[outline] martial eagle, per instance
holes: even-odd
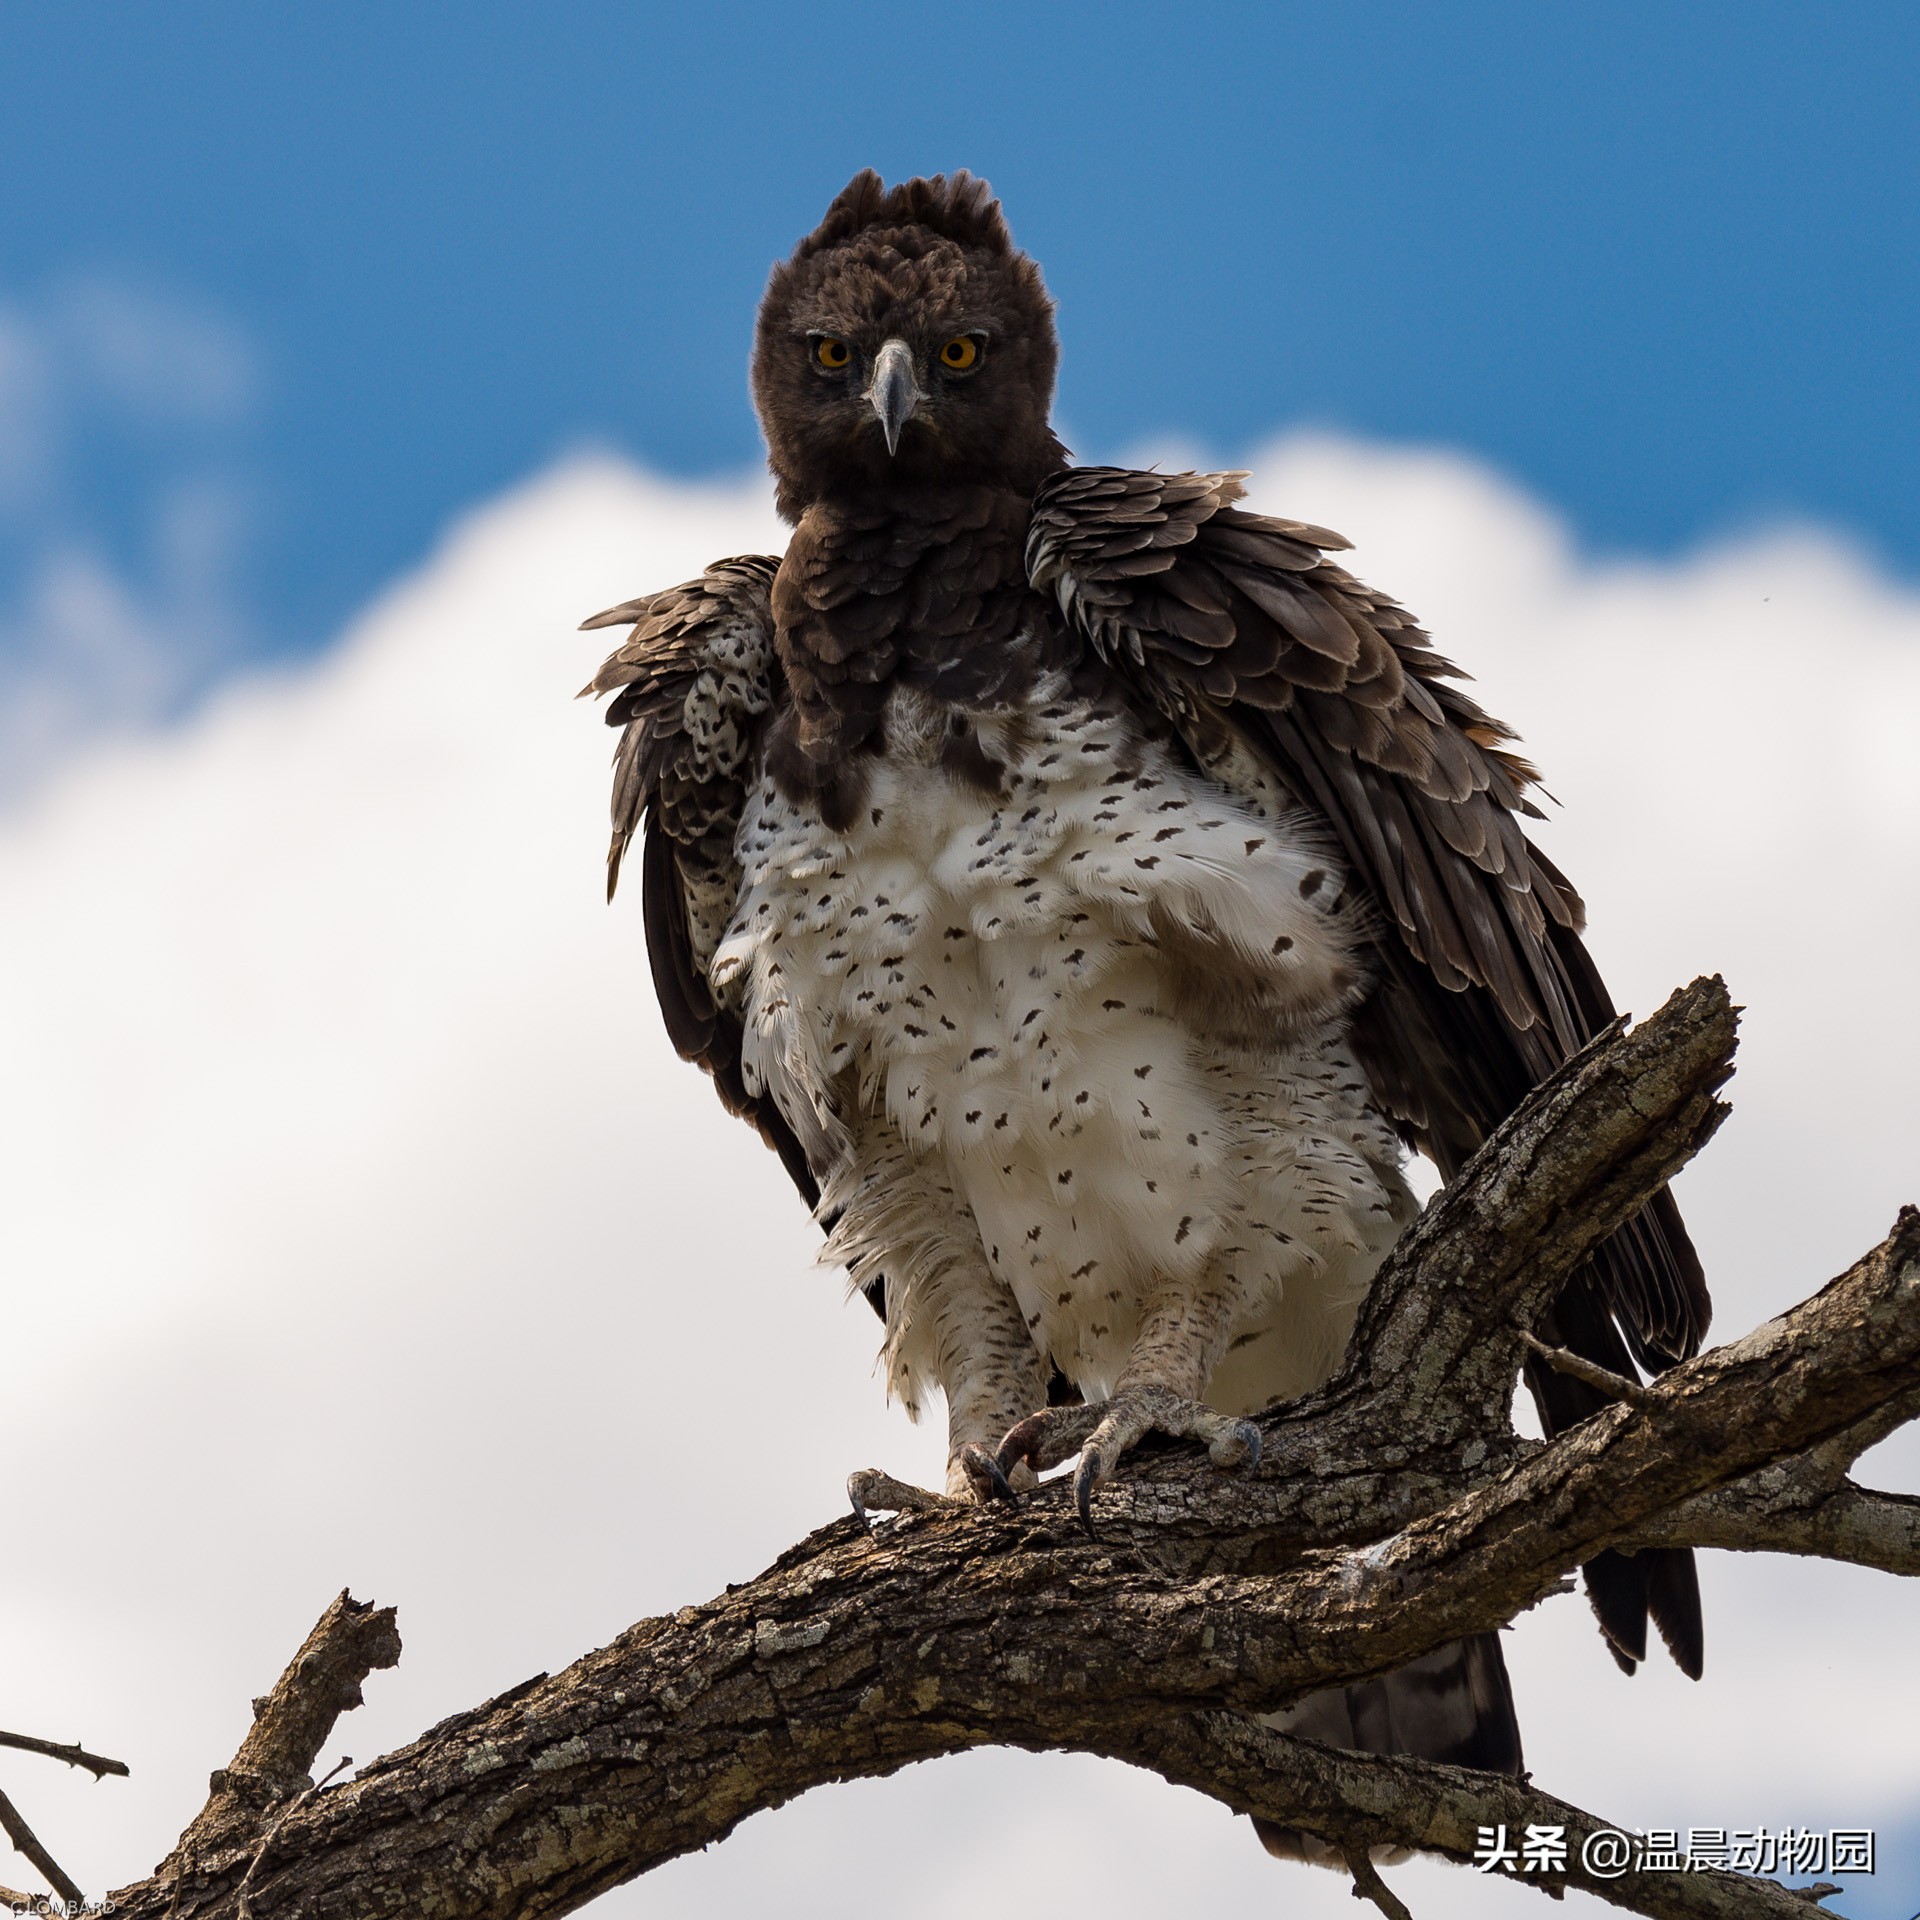
[[[889,1385],[915,1413],[937,1390],[948,1408],[946,1494],[855,1475],[866,1502],[1006,1497],[1076,1451],[1080,1507],[1145,1432],[1198,1436],[1223,1466],[1258,1455],[1250,1415],[1319,1385],[1339,1366],[1371,1275],[1417,1209],[1402,1168],[1411,1147],[1450,1175],[1527,1092],[1614,1015],[1582,940],[1581,900],[1522,830],[1536,776],[1407,612],[1328,558],[1348,543],[1320,527],[1245,511],[1240,476],[1072,466],[1048,422],[1058,352],[1050,299],[985,183],[963,172],[887,187],[863,171],[772,276],[759,313],[751,382],[791,540],[783,556],[741,556],[585,623],[634,629],[591,683],[623,733],[616,756],[609,893],[637,830],[651,972],[672,1041],[779,1153],[842,1263],[883,1317]],[[1710,1311],[1699,1263],[1664,1191],[1567,1284],[1543,1333],[1619,1373],[1659,1369],[1696,1351]],[[1483,1635],[1386,1679],[1308,1700],[1285,1723],[1344,1744],[1518,1771],[1520,1743],[1496,1639]],[[1587,1592],[1621,1666],[1644,1659],[1649,1614],[1687,1673],[1701,1666],[1699,1599],[1690,1555],[1662,1550],[1590,1563]],[[1595,1411],[1596,1390],[1533,1364],[1527,1380],[1549,1433]]]

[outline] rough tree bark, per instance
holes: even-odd
[[[1806,1916],[1810,1898],[1733,1872],[1595,1876],[1580,1866],[1580,1841],[1607,1822],[1523,1782],[1413,1761],[1344,1753],[1271,1732],[1252,1717],[1318,1688],[1383,1672],[1459,1635],[1495,1628],[1564,1585],[1599,1549],[1688,1544],[1816,1554],[1906,1574],[1920,1571],[1920,1502],[1855,1487],[1846,1476],[1857,1454],[1920,1410],[1920,1215],[1906,1209],[1886,1241],[1793,1311],[1670,1372],[1548,1445],[1519,1439],[1508,1416],[1536,1319],[1579,1257],[1685,1163],[1720,1122],[1736,1013],[1714,979],[1694,983],[1638,1029],[1610,1029],[1539,1090],[1429,1208],[1378,1275],[1345,1371],[1323,1390],[1264,1418],[1265,1456],[1254,1475],[1219,1475],[1196,1448],[1149,1447],[1095,1503],[1096,1537],[1080,1531],[1063,1488],[1044,1489],[1014,1509],[901,1517],[868,1535],[849,1517],[814,1532],[751,1584],[632,1628],[610,1645],[453,1718],[324,1791],[309,1776],[334,1717],[399,1650],[392,1613],[336,1600],[270,1696],[200,1815],[151,1878],[111,1896],[131,1919],[496,1920],[562,1913],[808,1789],[987,1744],[1108,1754],[1330,1842],[1353,1863],[1357,1889],[1387,1913],[1405,1911],[1368,1862],[1368,1849],[1395,1844],[1467,1860],[1483,1827],[1562,1826],[1571,1840],[1569,1871],[1535,1879],[1545,1892],[1576,1886],[1645,1916]]]

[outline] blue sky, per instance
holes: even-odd
[[[29,582],[51,547],[94,554],[135,600],[185,607],[156,644],[191,651],[183,685],[238,654],[309,650],[429,542],[451,514],[580,442],[609,443],[675,474],[738,470],[759,456],[743,375],[752,310],[766,270],[860,164],[895,175],[965,164],[991,177],[1060,299],[1066,351],[1060,415],[1082,458],[1177,439],[1226,458],[1297,422],[1476,451],[1561,508],[1590,548],[1665,553],[1759,519],[1807,515],[1847,528],[1902,573],[1920,571],[1920,390],[1912,339],[1920,298],[1920,13],[1894,6],[1415,5],[794,7],[69,5],[0,23],[10,108],[0,123],[0,300],[40,342],[43,447],[29,487],[0,488],[0,645],[22,646]],[[73,320],[88,300],[195,337],[203,380],[162,358],[132,400]]]

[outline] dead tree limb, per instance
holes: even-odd
[[[17,1852],[30,1861],[41,1873],[57,1897],[71,1905],[81,1900],[80,1890],[44,1847],[9,1797],[0,1792],[0,1826]],[[35,1737],[0,1731],[0,1747],[37,1754],[92,1771],[96,1780],[109,1775],[127,1776],[130,1770],[125,1763],[89,1752],[78,1745],[47,1741]],[[0,1886],[0,1906],[17,1911],[31,1910],[41,1898]]]
[[[233,1899],[236,1914],[251,1891],[251,1880],[290,1806],[317,1789],[309,1771],[339,1716],[363,1703],[362,1684],[371,1671],[396,1666],[402,1649],[394,1610],[358,1602],[345,1590],[330,1604],[270,1692],[253,1700],[254,1722],[230,1764],[209,1776],[209,1798],[155,1876],[174,1889],[183,1889],[199,1860],[247,1852],[246,1867]]]
[[[1092,1752],[1132,1762],[1357,1857],[1393,1845],[1469,1860],[1481,1828],[1563,1827],[1570,1865],[1539,1884],[1583,1887],[1627,1911],[1660,1917],[1806,1916],[1805,1898],[1732,1872],[1596,1874],[1580,1864],[1581,1839],[1606,1823],[1519,1780],[1327,1748],[1272,1732],[1253,1717],[1319,1688],[1382,1673],[1463,1634],[1495,1628],[1554,1590],[1600,1549],[1655,1543],[1778,1546],[1911,1570],[1913,1503],[1851,1487],[1845,1471],[1862,1448],[1920,1407],[1920,1214],[1904,1211],[1890,1238],[1804,1304],[1726,1347],[1707,1352],[1544,1446],[1515,1437],[1507,1413],[1533,1324],[1580,1256],[1677,1170],[1717,1126],[1735,1035],[1726,992],[1713,980],[1688,988],[1639,1029],[1608,1032],[1540,1089],[1436,1201],[1380,1272],[1346,1371],[1325,1389],[1266,1417],[1264,1461],[1252,1476],[1219,1475],[1192,1449],[1160,1447],[1099,1496],[1099,1539],[1087,1540],[1062,1489],[1045,1488],[1015,1509],[903,1516],[869,1537],[850,1518],[817,1531],[746,1586],[631,1629],[610,1645],[446,1722],[323,1793],[306,1776],[332,1717],[398,1649],[390,1617],[341,1598],[320,1623],[186,1837],[153,1878],[113,1895],[132,1920],[234,1920],[243,1882],[257,1918],[478,1920],[561,1913],[816,1786],[987,1744]]]
[[[0,1746],[33,1753],[61,1761],[70,1766],[84,1768],[98,1779],[109,1775],[125,1777],[130,1773],[126,1763],[92,1753],[78,1745],[48,1741],[0,1730]]]
[[[15,1849],[32,1863],[59,1897],[70,1904],[78,1904],[84,1899],[79,1888],[52,1857],[7,1796],[0,1791],[0,1826]]]

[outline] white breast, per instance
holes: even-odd
[[[1345,1011],[1363,984],[1339,866],[1284,797],[1232,799],[1141,738],[1130,716],[1059,699],[983,740],[1011,768],[1003,798],[990,798],[942,769],[939,750],[948,718],[896,694],[882,758],[853,827],[834,835],[759,782],[738,839],[746,881],[711,974],[742,1015],[748,1084],[771,1093],[841,1197],[858,1184],[858,1142],[877,1118],[965,1199],[987,1260],[1016,1296],[1036,1342],[1088,1390],[1103,1391],[1126,1356],[1144,1289],[1165,1272],[1230,1271],[1245,1297],[1245,1336],[1231,1364],[1253,1372],[1256,1403],[1311,1383],[1337,1359],[1347,1316],[1407,1207],[1393,1145],[1341,1040]]]

